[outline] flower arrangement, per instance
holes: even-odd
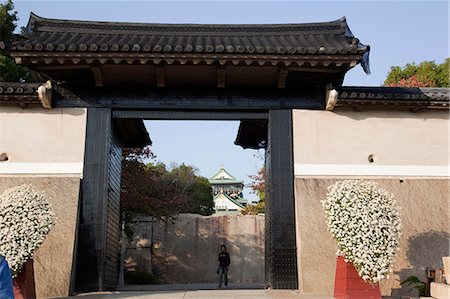
[[[22,185],[5,190],[0,196],[0,254],[4,255],[9,262],[14,278],[20,271],[22,266],[28,259],[32,258],[35,251],[42,243],[55,223],[55,215],[50,206],[48,199],[44,193],[36,190],[30,185]]]
[[[329,186],[325,199],[321,201],[325,212],[328,229],[336,240],[338,245],[337,255],[345,257],[345,262],[351,262],[363,280],[371,284],[375,284],[384,279],[389,278],[394,257],[398,249],[401,225],[400,220],[400,214],[393,195],[385,190],[378,187],[378,184],[372,181],[354,180],[343,180]]]

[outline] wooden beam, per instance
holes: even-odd
[[[277,87],[280,88],[285,88],[286,79],[288,74],[288,70],[285,68],[281,68],[278,70],[277,81]]]
[[[226,74],[226,70],[224,66],[221,66],[217,67],[217,87],[220,88],[225,88]]]
[[[162,66],[155,66],[155,72],[157,87],[165,87],[165,74],[164,67]]]
[[[313,89],[307,90],[301,90],[286,88],[282,89],[266,88],[261,87],[256,89],[244,88],[238,88],[196,87],[196,86],[161,89],[136,88],[130,91],[121,89],[117,86],[104,87],[100,95],[96,89],[79,88],[63,89],[54,94],[54,107],[108,107],[118,109],[175,109],[198,110],[259,110],[287,108],[298,109],[325,109],[325,89],[317,90]]]
[[[302,67],[288,67],[288,70],[291,71],[314,72],[312,73],[342,73],[343,68],[337,68],[339,69],[333,68],[324,68],[316,67],[318,68]]]
[[[94,77],[95,82],[95,86],[99,87],[103,87],[103,78],[102,71],[100,66],[92,66],[91,69],[92,73]]]

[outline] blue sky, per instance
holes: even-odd
[[[381,86],[391,66],[426,60],[441,62],[449,55],[448,21],[449,9],[447,1],[316,1],[246,1],[204,1],[200,2],[184,1],[93,1],[25,1],[15,0],[15,7],[20,19],[18,23],[19,27],[26,25],[31,10],[41,17],[67,19],[161,23],[296,23],[330,21],[345,16],[352,32],[363,43],[371,46],[370,61],[372,74],[367,76],[359,66],[349,71],[343,85]],[[238,126],[238,122],[187,122],[160,121],[145,123],[154,143],[154,150],[158,159],[168,164],[172,162],[191,164],[199,168],[201,174],[208,177],[214,174],[222,163],[233,175],[248,182],[248,175],[256,172],[261,163],[260,159],[254,157],[255,151],[241,149],[233,144]],[[247,197],[254,199],[247,191]]]

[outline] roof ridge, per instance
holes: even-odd
[[[219,171],[211,177],[210,176],[209,180],[221,180],[219,179],[214,178],[222,172],[222,171],[226,173],[229,177],[232,177],[229,179],[222,179],[225,180],[237,180],[236,178],[227,171],[225,169],[222,165]]]
[[[289,35],[296,31],[301,32],[328,31],[332,33],[344,33],[347,27],[346,17],[334,21],[324,22],[300,23],[251,24],[219,24],[175,23],[148,23],[126,22],[95,21],[83,20],[73,20],[46,18],[37,15],[31,11],[26,32],[30,33],[33,31],[59,31],[55,28],[66,29],[75,29],[79,32],[83,28],[91,30],[94,29],[100,30],[115,31],[133,30],[146,32],[151,31],[164,31],[164,35],[168,32],[189,32],[193,31],[202,33],[209,32],[216,34],[220,32],[226,34],[230,34],[230,29],[233,29],[234,33],[258,33],[258,35],[265,35],[273,33],[287,32]]]

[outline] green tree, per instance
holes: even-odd
[[[388,74],[384,84],[385,86],[396,87],[394,86],[405,87],[450,87],[449,76],[450,58],[446,58],[444,62],[440,64],[436,64],[435,61],[424,61],[418,64],[412,63],[408,63],[403,67],[397,66],[393,66]]]
[[[211,186],[207,178],[198,175],[198,169],[184,164],[172,168],[170,175],[177,184],[179,189],[181,189],[187,196],[188,200],[187,204],[181,212],[205,215],[211,215],[214,210],[214,205]]]
[[[0,81],[17,82],[28,82],[35,81],[31,72],[26,68],[15,63],[13,58],[8,55],[5,49],[6,45],[11,44],[17,24],[16,23],[18,19],[16,10],[15,12],[12,0],[7,0],[6,3],[0,3],[0,73]]]
[[[206,216],[208,215],[212,215],[214,211],[214,205],[211,186],[207,178],[198,176],[190,187],[188,192],[189,194],[189,203],[187,211],[191,213],[195,213]]]

